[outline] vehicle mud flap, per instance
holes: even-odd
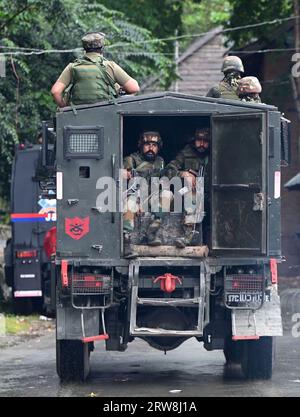
[[[56,340],[56,356],[57,372],[61,380],[62,381],[66,381],[79,380],[84,381],[87,377],[89,373],[90,369],[90,352],[89,345],[79,340]]]
[[[242,340],[246,338],[252,338],[254,339],[260,336],[282,336],[283,332],[282,323],[280,303],[280,299],[276,288],[272,287],[270,294],[270,301],[265,301],[262,307],[256,310],[242,309],[234,309],[231,311],[232,325],[232,335],[234,340]]]

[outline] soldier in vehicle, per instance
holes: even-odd
[[[243,64],[240,58],[236,56],[228,56],[224,59],[221,71],[224,73],[224,77],[218,86],[213,87],[207,92],[207,97],[222,98],[227,99],[238,100],[239,98],[236,91],[237,91],[238,83],[241,77],[244,72]]]
[[[175,159],[170,162],[165,169],[165,175],[171,178],[178,176],[185,179],[193,193],[195,195],[196,187],[196,178],[200,171],[203,177],[204,175],[204,193],[205,209],[206,213],[209,212],[209,161],[210,133],[209,128],[197,128],[194,134],[190,139],[188,144],[179,152]],[[194,209],[189,209],[189,207],[185,207],[185,215],[183,221],[183,226],[185,234],[183,238],[180,238],[175,241],[175,245],[180,248],[183,248],[188,245],[192,244],[193,239],[195,232],[195,226],[197,222],[197,217]]]
[[[248,76],[241,79],[238,86],[237,93],[239,97],[242,101],[248,102],[261,103],[260,93],[262,92],[262,88],[260,83],[258,79],[256,77],[252,76]]]
[[[110,61],[103,57],[103,53],[105,34],[98,32],[91,32],[83,36],[82,43],[85,53],[82,57],[69,64],[63,71],[51,89],[51,93],[56,104],[61,108],[71,104],[87,104],[118,97],[118,89],[120,88],[128,94],[133,94],[139,92],[139,86],[137,81],[129,76],[122,68],[113,61]]]
[[[138,151],[124,158],[123,164],[124,172],[124,177],[129,180],[134,176],[145,178],[150,183],[151,177],[160,177],[163,169],[164,169],[164,160],[159,154],[163,144],[160,133],[156,131],[145,131],[140,136],[138,144]],[[134,229],[134,224],[135,216],[142,208],[134,191],[133,194],[128,196],[127,201],[127,210],[123,216],[124,239],[125,247],[125,256],[133,257],[136,255],[132,252],[131,235]],[[153,214],[153,219],[150,224],[148,229],[147,240],[148,245],[155,246],[161,245],[161,241],[157,238],[157,233],[160,228],[162,213],[158,212],[158,213]],[[160,206],[164,204],[165,198],[161,197]]]

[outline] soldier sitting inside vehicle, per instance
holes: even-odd
[[[262,88],[260,83],[258,79],[256,77],[252,76],[248,76],[241,79],[238,86],[237,93],[238,95],[241,100],[246,102],[261,103],[260,93],[262,92]]]
[[[197,128],[193,136],[189,139],[189,143],[179,152],[175,159],[168,163],[165,169],[165,175],[171,178],[178,176],[185,179],[189,186],[192,193],[192,200],[195,201],[196,187],[196,178],[198,175],[204,177],[204,201],[206,214],[209,210],[209,195],[208,191],[209,177],[209,159],[210,137],[210,133],[208,128]],[[193,244],[193,239],[195,234],[196,224],[199,223],[199,214],[196,213],[197,208],[185,206],[185,212],[183,220],[184,236],[175,240],[175,244],[179,249]]]
[[[138,151],[124,158],[123,164],[124,172],[124,176],[128,181],[134,177],[142,177],[146,179],[149,185],[152,177],[160,177],[164,167],[164,160],[159,154],[163,144],[160,133],[156,131],[145,131],[140,136],[138,144]],[[143,210],[141,201],[133,180],[133,186],[129,187],[126,193],[126,199],[127,209],[123,216],[124,244],[125,256],[130,257],[136,256],[132,249],[131,238],[134,230],[135,216]],[[148,228],[147,235],[147,243],[151,246],[157,246],[161,245],[161,240],[157,238],[157,233],[161,225],[163,213],[161,211],[153,213],[151,222]],[[163,195],[156,198],[160,198],[159,207],[164,211],[168,211],[168,207],[163,208],[165,204],[169,204],[170,198]]]

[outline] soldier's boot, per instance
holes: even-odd
[[[131,237],[129,233],[124,233],[124,241],[123,239],[124,245],[124,257],[128,259],[133,258],[135,258],[139,255],[134,251],[133,246],[133,245],[131,242]]]
[[[188,246],[192,245],[193,241],[194,233],[194,226],[193,224],[191,225],[184,225],[184,236],[179,238],[175,239],[175,246],[178,248],[184,248],[187,246]]]
[[[157,234],[161,226],[162,220],[158,218],[155,218],[150,224],[148,229],[147,238],[147,242],[149,246],[159,246],[163,243],[162,242],[157,236]]]

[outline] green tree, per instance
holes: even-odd
[[[229,0],[203,0],[200,2],[196,2],[192,0],[186,0],[184,3],[182,17],[183,35],[195,35],[206,32],[219,25],[221,25],[230,18],[231,5]],[[195,39],[192,37],[181,38],[180,47],[182,51]]]
[[[228,28],[232,28],[246,25],[257,24],[266,21],[270,21],[290,16],[293,12],[293,0],[228,0],[231,7],[231,11],[229,20],[224,22],[224,26]],[[256,39],[267,40],[272,40],[280,44],[280,39],[272,39],[275,27],[280,25],[280,23],[277,25],[264,25],[264,26],[245,29],[228,32],[228,40],[234,43],[235,48],[239,48]]]

